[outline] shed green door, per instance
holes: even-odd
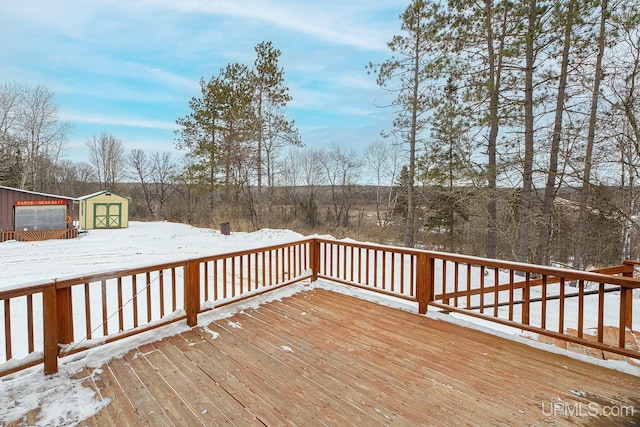
[[[121,228],[121,216],[122,208],[121,203],[94,203],[94,228]]]

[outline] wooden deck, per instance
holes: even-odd
[[[113,400],[98,415],[85,421],[85,425],[211,426],[216,425],[330,425],[334,426],[419,425],[640,425],[640,378],[621,373],[456,325],[324,290],[317,289],[236,314],[231,317],[134,350],[121,359],[110,362],[99,376],[84,381],[96,389],[98,398]]]

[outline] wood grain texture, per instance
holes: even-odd
[[[313,290],[238,313],[233,316],[130,351],[124,358],[114,360],[86,378],[85,384],[96,389],[96,398],[108,398],[112,401],[97,416],[85,421],[83,425],[303,425],[360,426],[479,425],[626,425],[640,422],[640,378],[632,376],[453,324],[323,290]],[[559,402],[569,408],[582,408],[582,413],[550,413],[552,404]],[[634,408],[633,413],[604,414],[606,408]]]

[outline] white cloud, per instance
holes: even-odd
[[[59,115],[61,120],[77,123],[86,123],[103,125],[116,126],[137,127],[144,128],[168,130],[173,130],[178,128],[177,124],[173,122],[137,118],[112,116],[96,114],[84,114],[65,111],[61,111]]]
[[[233,2],[224,0],[184,0],[179,2],[172,0],[144,0],[139,3],[151,7],[162,7],[181,12],[223,15],[263,21],[284,29],[291,30],[339,45],[346,45],[368,50],[385,50],[390,33],[396,29],[387,21],[371,21],[372,13],[378,10],[387,10],[398,8],[407,2],[397,0],[380,3],[369,1],[346,1],[334,0],[319,2],[279,1],[270,1],[258,0]]]
[[[270,40],[282,51],[281,64],[285,71],[285,81],[291,92],[290,117],[298,123],[332,127],[344,121],[359,127],[363,120],[380,113],[373,105],[375,97],[384,96],[375,83],[375,76],[367,76],[365,66],[370,60],[375,62],[387,56],[386,44],[399,29],[398,13],[406,6],[406,0],[386,0],[382,2],[367,0],[328,0],[321,2],[304,2],[297,0],[99,0],[84,2],[72,0],[23,0],[0,10],[0,37],[11,42],[0,48],[0,81],[20,81],[30,84],[44,84],[56,94],[61,107],[61,119],[71,121],[74,126],[73,141],[83,141],[92,134],[107,130],[126,141],[138,141],[142,137],[166,141],[167,147],[173,143],[174,120],[188,112],[189,98],[200,95],[198,81],[216,74],[228,63],[239,62],[251,66],[255,57],[254,46],[264,40]],[[378,120],[371,126],[380,127]]]

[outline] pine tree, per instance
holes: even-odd
[[[429,229],[443,233],[446,237],[447,250],[455,251],[456,229],[459,223],[468,220],[469,213],[465,202],[467,197],[465,189],[472,182],[473,167],[469,159],[472,153],[468,136],[470,126],[464,106],[459,102],[458,89],[454,77],[450,76],[443,90],[435,95],[434,102],[433,118],[431,122],[431,136],[430,143],[426,148],[426,153],[420,159],[422,173],[419,178],[430,189],[428,204],[429,212],[426,216],[426,225]]]
[[[438,34],[442,24],[439,3],[420,0],[413,0],[401,16],[401,35],[396,35],[388,45],[395,56],[379,65],[369,64],[369,70],[377,75],[377,82],[379,86],[394,93],[396,97],[391,106],[398,112],[393,124],[393,128],[389,133],[408,146],[408,162],[405,186],[406,196],[406,223],[404,244],[408,247],[413,247],[416,227],[416,203],[414,191],[419,142],[424,136],[427,111],[427,89],[432,82],[433,71],[438,69],[435,53],[439,46],[437,42]]]

